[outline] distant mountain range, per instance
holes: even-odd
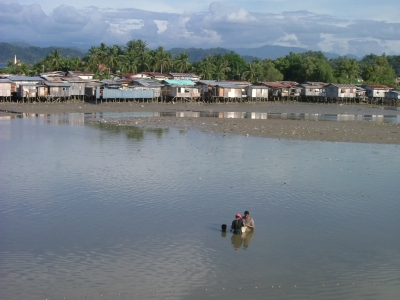
[[[272,59],[274,60],[280,57],[288,55],[291,52],[298,54],[299,53],[303,53],[309,51],[308,49],[297,47],[289,47],[273,45],[265,45],[258,48],[237,48],[231,49],[241,55],[245,55],[257,57],[261,59]],[[321,52],[326,56],[328,60],[342,56],[335,53],[325,52]],[[348,54],[347,57],[356,59],[360,61],[361,58],[354,55]]]
[[[64,57],[69,56],[73,58],[79,57],[82,58],[84,57],[86,52],[76,48],[47,47],[43,48],[34,46],[24,43],[19,42],[15,43],[8,43],[0,42],[0,63],[6,63],[9,61],[14,61],[15,54],[17,56],[17,60],[19,60],[28,64],[32,64],[43,59],[54,50],[58,49]]]
[[[221,48],[212,48],[208,49],[196,48],[173,48],[167,51],[174,56],[179,54],[185,51],[189,56],[190,62],[198,61],[209,55],[221,54],[222,55],[229,53],[233,51],[243,57],[248,63],[256,59],[276,59],[280,57],[288,55],[290,52],[297,53],[307,52],[307,49],[296,47],[289,47],[270,45],[266,45],[258,48],[235,48],[231,49]],[[16,42],[10,43],[0,42],[0,63],[5,63],[10,60],[13,61],[16,54],[18,60],[31,64],[41,60],[47,55],[56,49],[58,49],[64,57],[69,56],[73,58],[79,57],[82,58],[85,56],[87,51],[73,47],[41,47],[33,46],[23,42]],[[333,53],[323,52],[328,59],[336,58],[340,56],[340,55]],[[352,55],[347,55],[347,57],[359,60],[361,59],[359,57]]]
[[[206,49],[198,48],[173,48],[168,51],[174,55],[178,55],[184,51],[189,55],[190,62],[198,61],[205,57],[209,55],[219,54],[223,55],[232,51],[233,51],[241,56],[248,62],[258,59],[270,59],[274,60],[280,57],[283,57],[290,54],[292,52],[297,54],[306,52],[310,50],[304,48],[296,47],[289,47],[270,45],[266,45],[258,48],[231,48],[233,49],[217,48]],[[340,55],[334,53],[324,52],[322,53],[327,57],[328,61],[330,59],[339,57]],[[352,55],[347,55],[347,57],[359,60],[362,58]]]
[[[208,49],[196,48],[173,48],[167,51],[172,54],[174,56],[176,56],[182,53],[182,52],[186,52],[189,56],[189,60],[191,63],[202,60],[205,57],[209,55],[214,56],[212,55],[220,54],[222,55],[230,53],[233,51],[235,52],[243,58],[246,62],[250,62],[260,58],[259,57],[248,55],[243,55],[240,53],[233,50],[222,48],[212,48]]]

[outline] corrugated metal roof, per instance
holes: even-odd
[[[306,84],[313,85],[325,86],[329,84],[328,83],[320,82],[306,82]]]
[[[286,86],[278,82],[263,82],[261,83],[269,87],[276,88],[285,88]]]
[[[195,78],[199,77],[198,75],[191,73],[170,73],[168,74],[172,76],[176,77],[174,76],[181,77],[197,77]]]
[[[293,81],[278,81],[287,87],[292,87],[298,85],[298,83]]]
[[[140,74],[145,74],[150,76],[159,77],[164,77],[168,78],[172,77],[168,74],[153,72],[143,72]]]
[[[162,84],[158,81],[142,79],[140,80],[134,80],[134,81],[139,83],[144,86],[159,87],[163,86],[163,84]]]
[[[189,80],[165,80],[164,82],[170,85],[179,85],[186,86],[184,85],[189,86],[193,86],[196,84],[193,81]]]
[[[76,76],[77,76],[81,75],[90,76],[95,74],[92,72],[76,71],[69,71],[66,73],[72,74]]]
[[[43,78],[39,77],[21,76],[9,76],[8,78],[12,81],[43,81]]]
[[[234,88],[241,89],[241,86],[238,85],[233,82],[225,81],[207,80],[201,80],[196,83],[207,85],[213,86],[217,86],[229,88]]]
[[[117,80],[117,82],[122,83],[129,83],[133,81],[133,79],[131,78],[127,79],[126,77],[125,79],[121,79]]]
[[[81,77],[75,76],[64,76],[66,77],[61,77],[62,80],[70,82],[81,83],[87,83],[88,81],[88,80],[80,78]]]
[[[63,82],[61,78],[59,77],[45,77],[44,79],[49,82]]]
[[[10,83],[13,82],[8,79],[0,79],[0,83]]]
[[[257,85],[253,85],[249,86],[249,88],[258,89],[268,89],[268,87],[267,86]]]
[[[235,84],[230,82],[217,82],[217,84],[216,85],[221,87],[228,88],[232,88],[241,89],[241,86]]]
[[[219,82],[215,80],[200,80],[196,82],[200,84],[211,85],[215,85]]]
[[[309,84],[301,84],[300,87],[303,87],[309,89],[320,89],[325,87],[325,85]]]
[[[100,81],[101,82],[109,85],[113,85],[120,86],[121,84],[122,83],[113,80],[105,79]]]
[[[251,85],[251,83],[247,81],[243,80],[223,80],[224,82],[228,82],[233,83],[239,85]]]
[[[40,76],[47,77],[62,76],[66,75],[65,74],[65,72],[61,71],[48,71],[50,72],[45,72],[39,73]]]
[[[186,85],[163,85],[165,86],[177,88],[196,88],[196,86]]]
[[[380,85],[364,85],[364,87],[367,87],[375,89],[389,89],[389,88],[388,86]]]
[[[330,84],[330,85],[340,88],[353,88],[353,89],[357,87],[351,84]]]
[[[72,86],[72,84],[67,82],[50,82],[46,81],[43,83],[47,86],[52,87],[68,87]]]

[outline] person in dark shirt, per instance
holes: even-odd
[[[236,234],[237,233],[241,233],[241,229],[244,225],[243,220],[241,214],[236,214],[235,218],[236,219],[232,221],[231,230],[232,231]]]

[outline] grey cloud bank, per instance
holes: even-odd
[[[161,45],[167,49],[175,47],[199,47],[203,48],[220,47],[226,48],[257,47],[264,45],[294,46],[316,51],[333,52],[341,55],[352,54],[360,57],[370,53],[393,55],[400,55],[400,22],[392,23],[383,21],[356,19],[351,20],[338,18],[332,15],[320,14],[305,10],[276,13],[254,13],[239,7],[229,6],[216,2],[211,3],[205,12],[164,13],[147,11],[133,8],[105,9],[93,6],[81,9],[65,5],[58,6],[50,13],[45,13],[42,7],[38,4],[23,5],[13,0],[0,0],[0,41],[21,40],[34,45],[61,46],[78,46],[85,48],[99,45],[100,43],[125,45],[129,40],[138,39],[145,40],[151,49]]]

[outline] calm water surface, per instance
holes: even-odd
[[[240,299],[395,299],[400,293],[400,159],[400,147],[395,145],[289,141],[169,129],[144,129],[92,123],[80,113],[67,116],[0,120],[0,299],[173,299]],[[255,220],[256,230],[244,236],[220,233],[221,223],[230,224],[236,214],[249,210]]]

